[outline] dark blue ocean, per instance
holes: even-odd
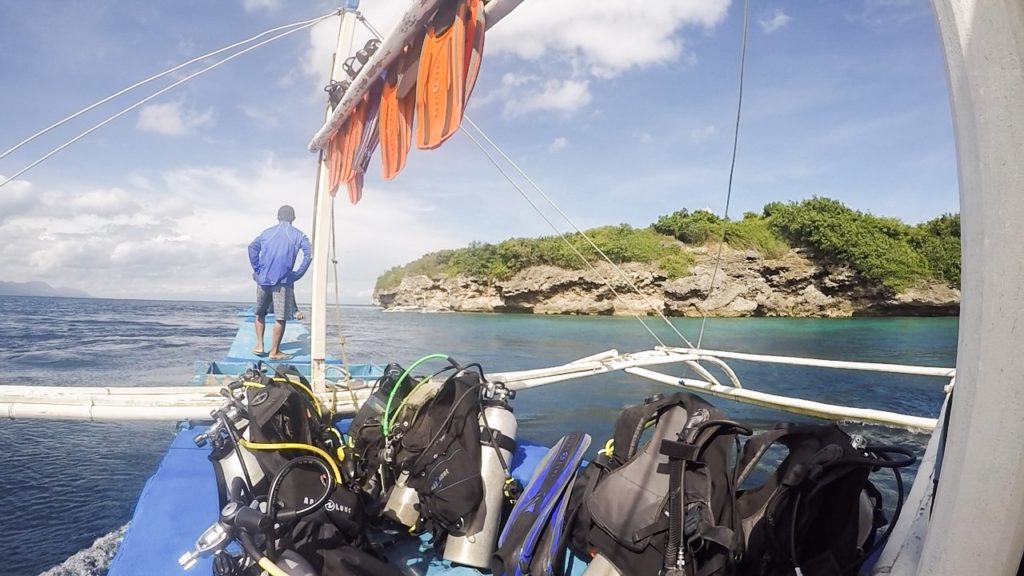
[[[175,431],[175,423],[99,423],[11,420],[0,414],[0,551],[6,574],[102,574],[147,477],[154,472]],[[243,304],[14,297],[0,297],[0,383],[48,385],[180,385],[189,382],[195,360],[221,359],[233,340]],[[462,362],[480,362],[487,371],[498,371],[551,366],[614,348],[622,352],[648,349],[656,343],[634,318],[548,317],[516,315],[387,313],[368,307],[342,307],[342,328],[352,361],[409,363],[428,353],[443,352]],[[896,318],[888,319],[709,319],[703,342],[705,348],[795,356],[950,367],[955,364],[957,320],[946,318]],[[935,416],[941,403],[943,382],[929,378],[777,366],[731,361],[731,365],[748,388],[834,403]],[[573,428],[586,430],[597,438],[608,437],[615,416],[622,407],[669,388],[619,373],[521,392],[514,404],[521,436],[548,444]],[[927,436],[872,427],[844,426],[879,443],[897,443],[922,453]],[[720,400],[711,400],[735,418],[765,426],[794,417]],[[652,329],[669,345],[681,344],[660,320],[647,319]],[[695,340],[699,320],[673,320],[683,334]]]

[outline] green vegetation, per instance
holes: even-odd
[[[851,209],[832,199],[817,197],[797,203],[772,203],[765,206],[762,217],[778,232],[792,244],[810,246],[824,257],[847,263],[865,277],[898,292],[923,280],[938,279],[959,284],[960,255],[959,244],[959,217],[947,215],[917,226],[910,226],[894,218],[880,217]]]
[[[955,286],[959,286],[961,279],[961,253],[960,220],[959,214],[945,214],[935,219],[915,226],[909,240],[911,245],[927,260],[930,272],[935,276]]]
[[[700,245],[719,241],[722,237],[724,227],[726,244],[736,249],[754,250],[768,258],[777,258],[786,253],[791,247],[771,228],[767,220],[754,213],[746,213],[741,221],[727,221],[708,211],[700,210],[691,213],[684,209],[667,216],[662,216],[652,225],[652,229],[662,234],[671,236],[687,244]]]
[[[958,215],[945,215],[913,227],[893,218],[881,217],[850,209],[834,199],[816,197],[800,202],[766,204],[761,214],[748,212],[738,221],[725,220],[705,210],[690,212],[684,209],[661,217],[647,229],[635,229],[628,225],[608,226],[587,230],[586,235],[615,263],[638,262],[656,265],[669,277],[679,277],[688,273],[694,257],[679,244],[700,245],[718,242],[724,236],[726,243],[734,249],[753,250],[768,258],[780,257],[796,246],[810,247],[819,257],[847,264],[866,278],[897,292],[922,281],[939,280],[958,286],[960,279],[960,236]],[[461,274],[501,281],[530,266],[547,265],[569,269],[581,269],[587,267],[573,248],[593,263],[603,260],[580,234],[572,234],[565,237],[515,238],[495,244],[473,243],[467,248],[430,253],[411,263],[391,269],[377,280],[377,289],[394,287],[407,275],[452,276]]]
[[[565,237],[553,236],[534,239],[516,238],[495,244],[473,243],[467,248],[430,253],[406,265],[393,268],[378,278],[376,285],[378,289],[395,287],[406,274],[444,275],[451,276],[462,274],[497,280],[507,279],[517,272],[533,266],[547,265],[568,269],[582,269],[588,266],[575,251],[579,251],[591,264],[603,260],[581,234],[575,233]],[[624,224],[617,226],[608,226],[585,230],[586,234],[601,251],[614,263],[638,262],[656,264],[668,277],[678,277],[687,274],[693,258],[672,240],[650,229],[636,229]]]

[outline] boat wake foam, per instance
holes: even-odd
[[[101,576],[106,574],[109,566],[127,529],[128,525],[126,524],[95,540],[91,546],[77,552],[58,565],[44,572],[39,576]]]

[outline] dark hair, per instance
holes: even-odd
[[[289,205],[284,205],[279,208],[277,217],[279,221],[285,221],[290,222],[294,221],[295,217],[295,213],[293,208]]]

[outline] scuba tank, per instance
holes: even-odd
[[[384,515],[406,526],[412,527],[416,525],[419,517],[419,512],[417,508],[419,501],[417,491],[407,485],[409,474],[404,471],[399,477],[389,494],[383,510]]]
[[[488,382],[484,395],[481,414],[481,476],[483,483],[483,498],[478,509],[474,513],[465,534],[458,536],[452,535],[447,538],[443,558],[452,562],[482,568],[488,567],[495,548],[503,505],[506,480],[509,476],[509,468],[516,445],[517,421],[507,401],[514,398],[516,392],[508,390],[502,382]]]
[[[402,382],[398,381],[405,369],[394,363],[386,365],[383,375],[376,381],[375,390],[367,399],[359,409],[350,426],[350,430],[357,431],[369,422],[378,421],[384,412],[390,397],[394,396],[394,400],[401,400],[412,386],[413,378],[407,378]],[[395,390],[396,385],[399,389]]]
[[[591,561],[583,573],[583,576],[621,576],[621,573],[617,569],[606,557],[601,554],[597,554]]]

